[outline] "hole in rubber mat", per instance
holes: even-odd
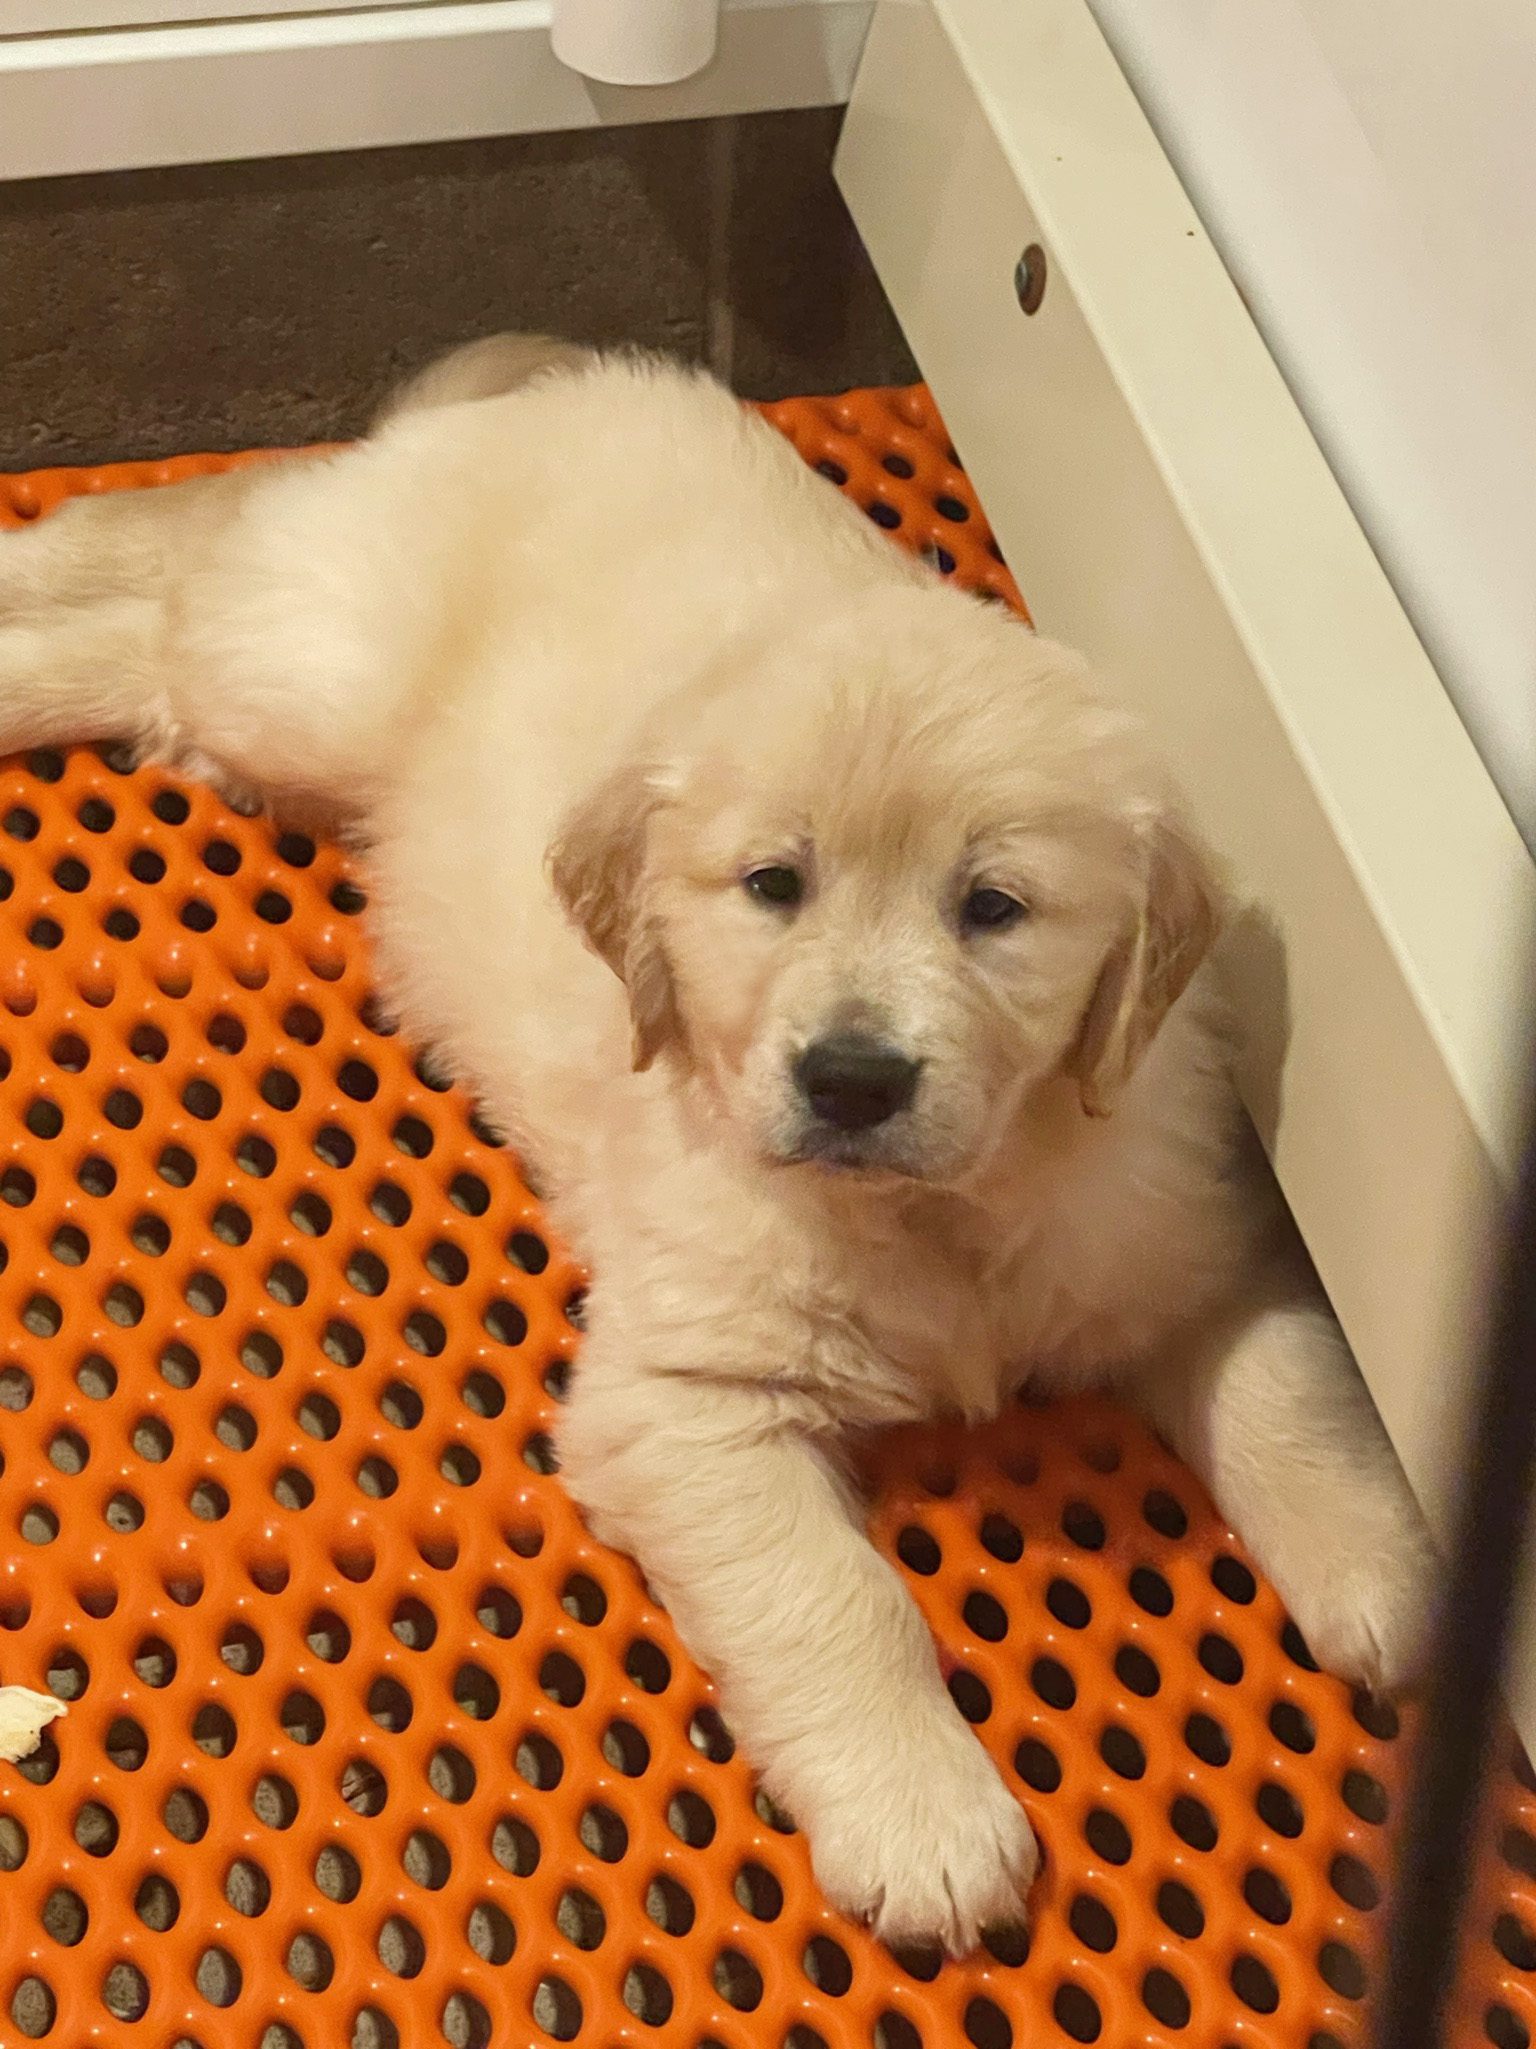
[[[1102,1807],[1095,1807],[1088,1815],[1084,1824],[1084,1836],[1094,1854],[1110,1865],[1119,1866],[1127,1864],[1132,1856],[1133,1840],[1130,1831],[1120,1817]]]
[[[1203,1852],[1214,1849],[1219,1839],[1220,1829],[1216,1816],[1206,1803],[1193,1795],[1176,1796],[1169,1809],[1169,1818],[1175,1833],[1191,1848]]]
[[[665,1691],[671,1682],[672,1672],[670,1662],[659,1646],[644,1638],[636,1638],[629,1646],[625,1654],[624,1667],[627,1676],[646,1693],[659,1694]]]
[[[974,1725],[984,1723],[991,1716],[993,1704],[991,1691],[977,1673],[963,1669],[957,1669],[948,1676],[948,1689],[955,1704],[967,1721]]]
[[[782,1885],[774,1875],[760,1864],[749,1862],[742,1866],[734,1881],[733,1890],[737,1902],[756,1919],[767,1922],[775,1921],[783,1910],[784,1896]]]
[[[440,2024],[441,2032],[450,2049],[490,2049],[493,2031],[490,2013],[481,2001],[471,1994],[462,1991],[451,1993],[444,2006]]]
[[[379,1960],[386,1969],[398,1977],[409,1979],[419,1975],[426,1963],[427,1950],[425,1940],[413,1922],[401,1914],[392,1914],[385,1921],[380,1931],[376,1947]]]
[[[1118,1940],[1119,1931],[1113,1914],[1103,1902],[1091,1895],[1080,1894],[1073,1901],[1067,1918],[1072,1932],[1088,1948],[1102,1955],[1113,1950]]]
[[[337,1904],[345,1904],[356,1898],[362,1883],[361,1868],[356,1858],[346,1849],[333,1844],[322,1849],[315,1862],[313,1874],[315,1885],[325,1898]]]
[[[552,1974],[540,1979],[534,1991],[531,2007],[533,2019],[546,2034],[558,2041],[573,2041],[582,2027],[583,2010],[576,1993],[566,1981]]]
[[[495,1862],[514,1876],[528,1877],[537,1869],[542,1855],[538,1837],[527,1823],[515,1817],[503,1816],[493,1827],[490,1838],[490,1849]],[[588,1836],[587,1820],[584,1815],[581,1826],[581,1842],[590,1849],[595,1846]],[[612,1856],[604,1861],[617,1861]]]
[[[120,1961],[110,1968],[103,1983],[101,1996],[103,2004],[114,2019],[131,2022],[139,2021],[148,2009],[150,1990],[147,1978],[135,1965]],[[200,1981],[198,1990],[204,1989]]]
[[[1371,1912],[1378,1906],[1382,1897],[1380,1885],[1371,1870],[1357,1857],[1348,1853],[1341,1853],[1333,1859],[1328,1872],[1329,1883],[1338,1896],[1358,1911]]]
[[[738,2011],[745,2013],[755,2012],[760,2005],[764,1994],[764,1980],[756,1964],[742,1952],[733,1948],[727,1948],[720,1951],[715,1960],[712,1973],[715,1989],[726,2002]]]
[[[916,1525],[907,1525],[899,1534],[896,1544],[897,1555],[909,1569],[925,1576],[930,1576],[938,1571],[942,1561],[942,1553],[938,1544],[930,1533]]]
[[[600,1947],[607,1933],[606,1917],[598,1901],[580,1887],[571,1887],[562,1892],[556,1911],[556,1924],[564,1938],[578,1949],[592,1951]],[[684,1933],[692,1918],[692,1899],[675,1880],[656,1879],[647,1893],[647,1910],[652,1920],[671,1933]]]
[[[995,1558],[1005,1563],[1015,1563],[1022,1555],[1024,1544],[1023,1535],[1015,1522],[1000,1514],[993,1512],[983,1518],[980,1530],[980,1538],[985,1549]]]
[[[849,2026],[868,2049],[936,2049],[941,2032],[989,2048],[999,2024],[966,1993],[935,2026],[910,2001],[950,1996],[936,1955],[853,1950],[811,1921],[802,1866],[777,1867],[782,1817],[750,1797],[750,1771],[622,1568],[579,1536],[553,1474],[552,1403],[566,1394],[576,1277],[489,1129],[364,995],[365,892],[326,846],[243,819],[154,773],[48,752],[5,769],[2,896],[26,967],[0,1010],[0,1078],[10,1079],[17,1143],[0,1171],[14,1340],[0,1361],[8,1510],[0,1563],[27,1583],[0,1603],[7,1655],[101,1717],[60,1723],[0,1814],[0,1869],[26,1866],[47,1953],[93,1959],[82,1995],[99,2029],[140,2034],[102,2002],[111,1965],[141,1969],[150,2002],[198,1998],[210,2017],[176,2049],[212,2049],[222,2027],[267,2049],[489,2047],[492,2019],[459,1970],[517,1972],[503,2033],[586,2041],[625,2028],[666,2040],[704,2001],[723,2014],[722,1943],[761,1979],[749,2027],[783,2049],[844,2049]],[[1343,2049],[1308,2016],[1356,2005],[1369,1946],[1348,1917],[1379,1915],[1399,1719],[1389,1704],[1313,1685],[1311,1656],[1187,1480],[1120,1418],[1095,1412],[1061,1438],[1024,1410],[975,1452],[950,1435],[906,1462],[883,1539],[927,1597],[961,1694],[1032,1808],[1053,1809],[1059,1905],[1039,1904],[1038,1954],[1079,1897],[1103,1901],[1119,1932],[1108,1952],[1076,1933],[1084,1982],[1041,1985],[1052,2040],[1100,2041],[1124,2026],[1237,2039],[1273,1994],[1309,2049]],[[960,585],[1003,590],[999,555],[923,401],[858,398],[785,411],[806,454],[900,517],[893,534],[934,549]],[[1515,1890],[1536,1868],[1536,1836],[1508,1808],[1492,1832],[1500,1891],[1479,1939],[1469,2014],[1495,2049],[1525,2049],[1526,1914]],[[381,1886],[427,1950],[414,1979],[378,1961]],[[96,1797],[68,1796],[60,1854],[41,1804],[80,1754]],[[1314,1866],[1341,1918],[1324,1939],[1286,1883]],[[514,1914],[499,1888],[542,1867],[557,1872],[544,1907]],[[423,1413],[409,1428],[382,1420],[382,1390],[418,1379]],[[1029,1681],[1042,1658],[1067,1676],[1071,1705],[1050,1705]],[[1254,1930],[1251,1960],[1213,1943],[1235,1909]],[[514,1738],[550,1740],[560,1768],[522,1744],[533,1778],[507,1770]],[[330,1918],[280,1927],[274,1900],[298,1897]],[[159,1847],[153,1873],[121,1866],[141,1827]],[[361,1954],[388,1996],[350,1990],[346,1955]],[[1027,2031],[995,1977],[983,1997],[1022,2041]],[[1017,1969],[1027,1945],[994,1936],[989,1970]],[[1099,1958],[1128,2004],[1114,2012],[1086,1971]],[[325,1608],[348,1634],[311,1646],[305,1625]],[[180,1983],[156,1957],[170,1930],[187,1948]],[[628,1974],[654,1969],[674,2002],[660,2024],[658,1994]],[[584,1951],[602,1970],[592,1983],[559,1961]],[[403,1599],[431,1620],[392,1635]],[[1198,1979],[1177,1945],[1210,1949]],[[285,2020],[236,2021],[286,1999]]]
[[[916,2027],[906,2016],[888,2009],[878,2017],[874,2033],[874,2049],[924,2049],[923,2039]],[[823,2038],[810,2029],[802,2029],[802,2038],[792,2044],[787,2040],[785,2049],[827,2049]]]
[[[1254,1867],[1245,1874],[1242,1889],[1244,1899],[1253,1912],[1273,1926],[1283,1926],[1291,1919],[1292,1903],[1289,1889],[1273,1871],[1264,1867]]]
[[[1021,1778],[1037,1792],[1050,1793],[1058,1789],[1062,1781],[1062,1768],[1054,1751],[1039,1738],[1029,1738],[1020,1744],[1015,1754],[1015,1768]]]
[[[1159,1887],[1156,1897],[1156,1910],[1163,1923],[1175,1933],[1189,1940],[1197,1939],[1204,1931],[1206,1923],[1205,1912],[1196,1894],[1181,1882],[1168,1880]]]
[[[1531,2042],[1531,2032],[1503,2001],[1495,2001],[1488,2006],[1483,2017],[1483,2029],[1486,2040],[1493,2045],[1493,2049],[1528,2049]]]
[[[1521,1915],[1514,1912],[1505,1912],[1495,1920],[1493,1935],[1494,1945],[1501,1957],[1516,1969],[1527,1973],[1536,1972],[1536,1933]]]
[[[1255,1800],[1256,1811],[1269,1829],[1286,1838],[1300,1837],[1305,1825],[1305,1816],[1301,1805],[1289,1789],[1273,1781],[1267,1781],[1260,1787]]]
[[[910,1978],[915,1978],[920,1985],[931,1985],[944,1967],[944,1952],[937,1942],[900,1942],[892,1947],[891,1954]]]
[[[1232,1753],[1231,1739],[1222,1724],[1205,1712],[1197,1711],[1189,1716],[1184,1726],[1183,1739],[1189,1750],[1203,1762],[1217,1768],[1224,1767],[1230,1760]]]
[[[685,1787],[673,1795],[666,1808],[667,1822],[675,1837],[695,1850],[706,1848],[713,1841],[717,1826],[715,1814],[707,1801],[699,1794]]]
[[[232,1908],[244,1917],[254,1919],[263,1914],[271,1903],[272,1891],[270,1879],[263,1868],[249,1859],[239,1857],[230,1866],[224,1878],[224,1896]]]
[[[688,1738],[693,1747],[716,1764],[726,1763],[734,1756],[736,1748],[735,1740],[717,1709],[707,1704],[698,1709],[688,1723]]]
[[[464,1752],[454,1745],[443,1745],[434,1751],[428,1765],[427,1778],[431,1789],[444,1801],[458,1806],[468,1803],[474,1795],[477,1783],[477,1775],[473,1763]],[[558,1783],[558,1772],[553,1782]]]
[[[1318,1969],[1325,1983],[1342,1998],[1357,2003],[1365,1998],[1369,1982],[1365,1964],[1356,1951],[1345,1942],[1334,1940],[1324,1944],[1318,1955]]]
[[[461,1390],[461,1398],[465,1406],[475,1415],[484,1419],[493,1419],[502,1413],[506,1405],[506,1390],[504,1382],[495,1375],[483,1369],[477,1369],[466,1377]]]
[[[1155,1661],[1141,1645],[1124,1645],[1115,1653],[1114,1664],[1115,1675],[1130,1692],[1144,1699],[1154,1698],[1161,1688],[1161,1673]]]
[[[1165,1617],[1172,1612],[1174,1601],[1172,1589],[1164,1576],[1152,1568],[1142,1566],[1136,1568],[1130,1576],[1128,1587],[1131,1597],[1143,1611],[1159,1618]]]
[[[1275,2012],[1280,2002],[1279,1988],[1272,1973],[1258,1958],[1246,1953],[1237,1957],[1231,1967],[1229,1975],[1231,1986],[1241,2001],[1254,2012],[1265,2015]]]
[[[1099,1752],[1104,1761],[1118,1776],[1131,1781],[1139,1781],[1146,1773],[1147,1759],[1144,1747],[1130,1730],[1117,1725],[1111,1725],[1102,1732],[1099,1741]]]
[[[1142,1980],[1141,1993],[1143,2004],[1155,2018],[1169,2028],[1180,2030],[1188,2026],[1193,2010],[1189,1995],[1184,1985],[1170,1970],[1159,1966],[1148,1971]]]
[[[57,2013],[57,2002],[51,1989],[44,1980],[34,1975],[27,1975],[21,1979],[11,2000],[10,2013],[20,2033],[28,2039],[41,2039],[52,2032]]]
[[[1077,1685],[1070,1671],[1056,1658],[1042,1657],[1035,1660],[1030,1670],[1030,1684],[1041,1700],[1051,1707],[1064,1711],[1074,1707],[1077,1697]]]
[[[1087,1627],[1092,1617],[1092,1609],[1087,1597],[1075,1582],[1062,1576],[1052,1580],[1046,1590],[1046,1606],[1051,1615],[1057,1620],[1073,1630],[1080,1630]]]
[[[852,1963],[842,1945],[829,1936],[816,1936],[807,1946],[802,1962],[802,1969],[807,1979],[820,1993],[833,1998],[842,1998],[849,1990],[853,1981]]]
[[[52,1940],[64,1947],[75,1947],[83,1938],[89,1925],[88,1908],[79,1893],[68,1887],[55,1887],[44,1903],[41,1915],[42,1926]],[[174,1890],[163,1881],[146,1880],[135,1897],[135,1909],[147,1925],[163,1930],[174,1924],[175,1912],[163,1916],[146,1912],[144,1902],[147,1888],[156,1884],[174,1901]]]
[[[1102,2015],[1098,2004],[1084,1988],[1074,1984],[1065,1984],[1058,1988],[1052,2001],[1052,2011],[1059,2027],[1074,2041],[1086,2044],[1096,2042],[1102,2030]]]
[[[622,1993],[624,2004],[635,2017],[648,2027],[659,2028],[665,2026],[672,2016],[675,1996],[665,1975],[652,1964],[641,1962],[631,1966],[624,1979]]]

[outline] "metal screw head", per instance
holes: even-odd
[[[1017,262],[1014,275],[1015,292],[1020,306],[1026,315],[1032,315],[1038,310],[1044,295],[1047,273],[1047,264],[1044,250],[1039,244],[1033,243],[1025,248]]]

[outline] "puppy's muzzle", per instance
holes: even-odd
[[[855,1033],[829,1035],[811,1043],[796,1060],[793,1071],[795,1086],[818,1122],[842,1132],[866,1131],[883,1124],[912,1105],[922,1063],[871,1036]]]

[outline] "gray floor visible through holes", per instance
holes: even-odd
[[[150,1875],[141,1885],[135,1897],[135,1910],[145,1926],[156,1932],[165,1932],[175,1924],[180,1912],[180,1899],[174,1886],[162,1875]]]
[[[532,2004],[534,2018],[538,2026],[557,2040],[566,2041],[573,2038],[581,2025],[582,2014],[579,2001],[574,1991],[558,1979],[544,1978],[538,1983]]]
[[[359,2014],[351,2039],[350,2049],[401,2049],[399,2034],[393,2023],[378,2009],[366,2006]],[[287,2044],[271,2045],[271,2049],[289,2049]]]
[[[425,1960],[425,1945],[417,1929],[402,1915],[392,1915],[385,1922],[380,1932],[377,1945],[379,1958],[386,1968],[396,1975],[409,1978],[419,1974]]]
[[[574,1947],[583,1950],[594,1950],[602,1941],[606,1928],[605,1916],[598,1902],[579,1889],[566,1889],[558,1904],[556,1919],[559,1930]]]
[[[74,1834],[77,1844],[89,1854],[102,1855],[108,1853],[115,1843],[119,1832],[115,1819],[105,1806],[96,1802],[87,1802],[80,1810],[76,1818]],[[169,1818],[170,1810],[169,1803],[166,1811]]]
[[[297,1983],[306,1990],[313,1991],[324,1989],[334,1975],[334,1960],[327,1945],[312,1933],[302,1931],[291,1943],[287,1958],[287,1969]]]
[[[489,2014],[479,2001],[466,1994],[455,1992],[448,1997],[442,2017],[442,2031],[451,2049],[489,2049],[491,2034]]]
[[[12,2003],[11,2011],[18,2027],[29,2037],[43,2037],[50,2031],[54,2010],[54,1999],[43,1981],[35,1977],[29,1977],[23,1980]]]
[[[429,1831],[418,1829],[408,1838],[402,1859],[405,1874],[416,1884],[430,1891],[442,1890],[452,1873],[451,1859],[446,1847],[437,1836]]]
[[[147,2004],[147,1982],[137,1967],[124,1963],[117,1963],[108,1971],[103,1990],[103,2002],[114,2017],[126,2021],[134,2021],[140,2018]]]
[[[344,1904],[355,1898],[361,1886],[361,1869],[351,1853],[336,1846],[329,1846],[321,1851],[315,1866],[315,1882],[323,1896],[335,1903]]]
[[[289,1826],[293,1813],[293,1798],[290,1790],[270,1776],[264,1776],[258,1783],[252,1799],[253,1809],[258,1819],[268,1828],[279,1829]]]
[[[48,1897],[42,1917],[45,1930],[57,1943],[70,1948],[80,1941],[86,1929],[88,1918],[84,1904],[79,1895],[65,1888],[58,1888]]]
[[[224,1888],[226,1898],[235,1911],[248,1918],[255,1918],[265,1910],[271,1899],[271,1886],[266,1874],[258,1865],[241,1858],[233,1864],[226,1876]],[[321,1854],[322,1860],[333,1852],[324,1850]]]

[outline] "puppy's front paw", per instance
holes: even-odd
[[[1417,1678],[1427,1651],[1438,1565],[1423,1518],[1400,1476],[1393,1472],[1391,1485],[1376,1490],[1374,1500],[1358,1503],[1359,1513],[1314,1526],[1305,1545],[1291,1545],[1282,1567],[1277,1560],[1272,1577],[1317,1663],[1326,1671],[1374,1693],[1399,1691]]]
[[[882,1756],[862,1757],[848,1772],[845,1786],[824,1787],[814,1811],[803,1812],[817,1877],[833,1903],[868,1923],[883,1940],[895,1946],[939,1942],[957,1955],[974,1948],[983,1930],[1022,1922],[1027,1891],[1038,1866],[1038,1850],[1030,1825],[982,1748],[957,1716],[934,1717],[920,1741],[915,1730]]]
[[[1325,1671],[1374,1693],[1394,1693],[1411,1684],[1419,1675],[1427,1646],[1432,1601],[1433,1561],[1425,1542],[1423,1554],[1403,1557],[1345,1556],[1337,1559],[1332,1573],[1309,1574],[1286,1590],[1287,1605],[1315,1660]]]

